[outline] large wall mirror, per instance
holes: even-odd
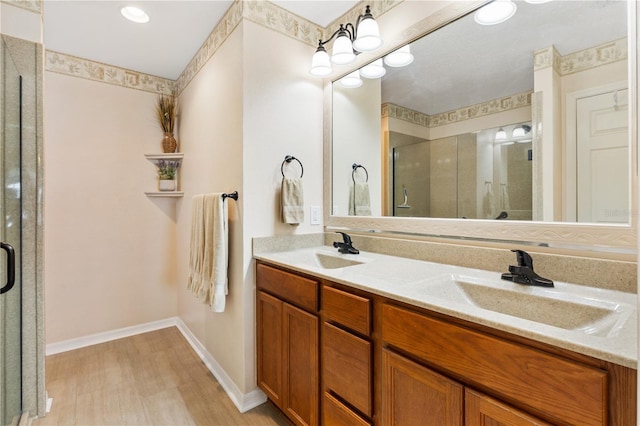
[[[631,2],[606,0],[529,2],[515,0],[517,11],[508,21],[495,25],[478,25],[472,11],[403,46],[402,51],[409,49],[414,59],[405,66],[388,66],[386,60],[374,62],[360,69],[361,83],[349,88],[342,78],[331,83],[330,92],[330,166],[327,171],[331,184],[328,226],[553,244],[592,249],[635,250],[636,157],[635,116],[635,38],[628,35],[635,30],[635,6]],[[385,69],[383,77],[366,78],[369,65],[382,65]]]

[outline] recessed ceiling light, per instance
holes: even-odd
[[[474,15],[474,20],[481,25],[495,25],[504,22],[513,16],[518,8],[512,0],[496,0],[478,9]]]
[[[128,6],[121,9],[121,14],[126,18],[131,21],[138,23],[145,23],[149,22],[150,18],[142,9],[132,6]]]

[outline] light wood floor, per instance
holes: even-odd
[[[228,426],[239,425],[292,425],[269,401],[241,415],[217,381],[197,356],[177,329],[173,327],[46,357],[46,387],[53,400],[52,410],[47,416],[34,422],[35,426],[56,425],[212,425]]]

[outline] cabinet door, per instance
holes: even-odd
[[[465,426],[550,426],[550,424],[540,420],[505,404],[499,401],[467,388],[465,391]]]
[[[319,344],[319,321],[317,316],[308,313],[284,302],[283,307],[283,318],[284,360],[283,367],[286,372],[283,393],[285,397],[284,404],[282,408],[297,425],[317,425],[319,421],[319,362],[318,358]]]
[[[423,366],[383,348],[382,359],[382,424],[386,425],[459,426],[463,425],[463,386]]]
[[[263,292],[258,292],[257,307],[257,365],[258,385],[277,406],[281,406],[283,391],[282,386],[283,372],[282,368],[283,364],[282,357],[282,322],[283,302]]]

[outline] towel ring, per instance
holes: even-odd
[[[285,177],[284,172],[284,167],[285,163],[290,163],[294,160],[298,162],[301,168],[301,173],[300,178],[304,177],[303,176],[304,171],[303,166],[299,159],[295,157],[290,155],[286,155],[284,160],[281,165],[281,173],[283,177]]]
[[[362,168],[365,171],[366,177],[365,183],[369,182],[368,181],[368,173],[367,169],[363,166],[359,164],[353,163],[352,166],[352,179],[355,185],[355,173],[358,168]]]

